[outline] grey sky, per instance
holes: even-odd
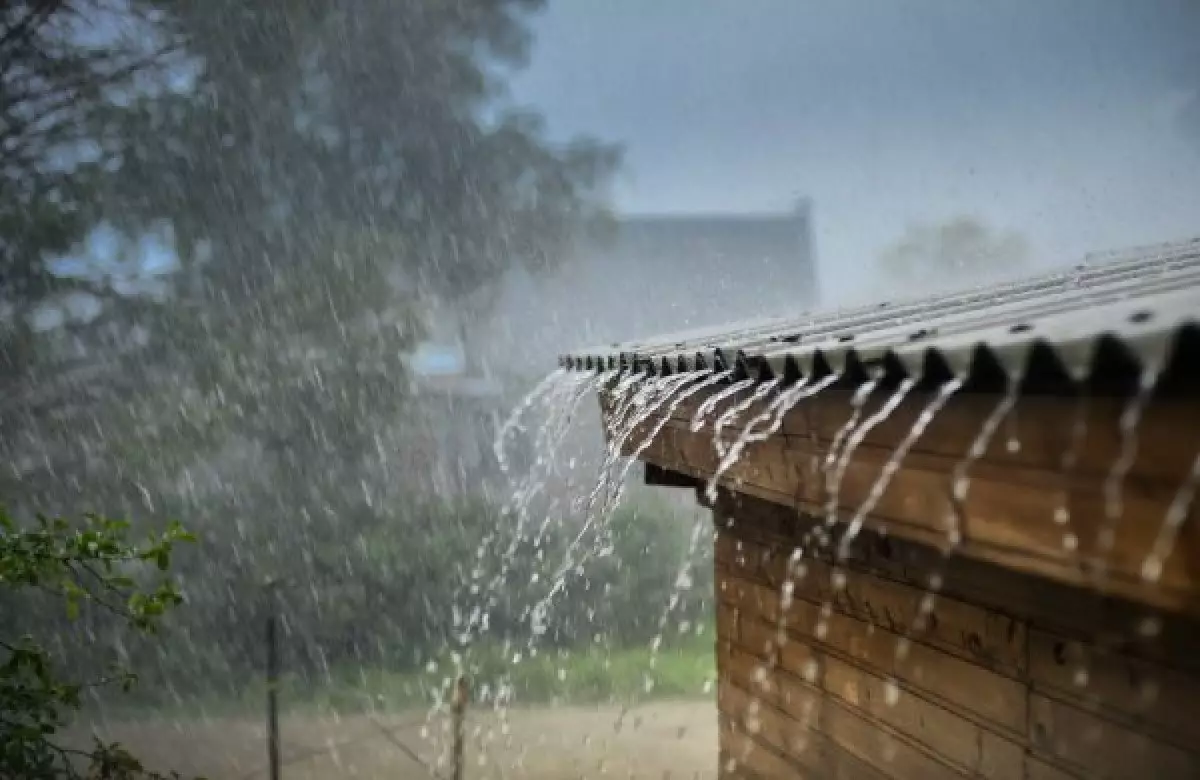
[[[557,0],[535,25],[538,38],[530,68],[515,80],[513,98],[543,109],[556,136],[585,132],[626,143],[628,168],[615,193],[619,207],[632,211],[746,211],[787,208],[797,194],[811,195],[816,205],[821,274],[828,304],[850,297],[878,252],[914,221],[933,221],[964,212],[1027,234],[1041,263],[1074,262],[1084,251],[1200,235],[1200,127],[1186,133],[1178,117],[1190,94],[1200,87],[1200,4],[1189,0],[918,1],[704,0]]]

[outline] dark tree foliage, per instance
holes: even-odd
[[[124,11],[112,0],[13,0],[0,6],[0,376],[0,387],[20,377],[36,352],[29,316],[45,301],[75,290],[107,299],[115,293],[109,280],[99,276],[57,274],[51,260],[81,239],[100,213],[95,199],[103,181],[113,175],[132,139],[120,131],[120,115],[161,92],[175,43],[157,29],[151,19]],[[125,24],[100,35],[95,29],[120,14]]]
[[[452,299],[485,290],[516,265],[545,269],[581,231],[603,219],[599,192],[617,160],[614,148],[583,139],[557,147],[544,138],[536,114],[495,112],[507,69],[522,62],[528,48],[527,15],[542,5],[532,0],[370,0],[349,5],[314,0],[274,0],[251,5],[233,0],[143,0],[140,5],[160,12],[157,22],[182,42],[198,73],[188,108],[164,115],[153,103],[121,115],[125,135],[139,139],[103,195],[110,215],[129,224],[169,218],[186,269],[174,309],[148,319],[160,353],[182,361],[202,391],[236,414],[236,428],[292,459],[294,476],[311,486],[304,464],[336,452],[350,468],[363,446],[375,447],[376,419],[395,416],[404,395],[402,353],[421,330],[415,302],[426,295]]]
[[[519,262],[537,268],[549,264],[582,223],[598,215],[595,195],[616,162],[613,148],[583,139],[558,148],[544,140],[536,114],[514,112],[485,120],[503,91],[505,68],[521,63],[528,50],[527,14],[543,4],[535,0],[365,0],[352,6],[315,0],[276,0],[250,5],[232,0],[178,0],[164,7],[166,24],[181,37],[202,68],[196,104],[138,149],[121,178],[120,202],[133,214],[172,217],[184,252],[202,245],[215,259],[205,281],[217,296],[250,297],[314,253],[326,253],[334,244],[376,235],[392,239],[391,256],[373,258],[394,268],[412,288],[448,295],[472,292]]]
[[[380,489],[390,482],[419,478],[419,471],[390,474],[377,463],[380,451],[420,468],[403,435],[405,416],[413,414],[403,355],[422,331],[421,300],[482,299],[504,273],[520,264],[536,272],[550,266],[582,232],[605,221],[601,190],[618,157],[614,148],[585,139],[558,145],[547,141],[535,113],[501,110],[505,76],[528,54],[528,16],[542,5],[528,0],[369,0],[351,5],[306,0],[245,3],[232,0],[139,1],[134,6],[182,48],[178,67],[192,78],[185,95],[130,104],[112,116],[116,134],[130,141],[117,176],[105,177],[98,190],[104,216],[129,231],[169,219],[183,265],[169,307],[122,307],[151,337],[126,366],[98,377],[99,399],[55,429],[59,451],[79,458],[67,472],[90,474],[75,491],[88,505],[144,515],[171,509],[204,530],[207,544],[180,570],[194,607],[179,627],[185,650],[171,655],[178,667],[247,665],[257,642],[258,586],[266,575],[305,583],[281,598],[299,636],[297,663],[352,661],[386,653],[415,659],[444,636],[463,567],[495,513],[480,501],[451,504]],[[191,473],[241,452],[251,460],[218,491],[189,492]],[[42,498],[61,502],[68,489],[47,472]],[[227,652],[206,660],[214,635]],[[94,451],[78,446],[95,431]]]
[[[171,654],[149,644],[133,650],[177,680],[209,680],[209,673],[253,671],[264,577],[302,583],[281,595],[299,668],[383,658],[416,660],[449,631],[450,606],[478,540],[496,517],[484,502],[406,496],[394,484],[413,478],[422,464],[403,436],[405,417],[419,413],[409,391],[403,354],[422,333],[421,302],[428,299],[485,301],[499,278],[511,268],[548,269],[582,232],[604,223],[603,187],[618,158],[615,148],[586,139],[552,144],[533,112],[502,109],[505,77],[529,52],[528,17],[543,4],[532,0],[365,0],[351,4],[305,0],[131,0],[131,7],[178,49],[168,69],[180,88],[104,109],[104,126],[121,144],[120,161],[79,195],[91,207],[78,229],[103,216],[131,234],[166,219],[182,262],[166,307],[123,300],[113,316],[148,335],[144,346],[65,385],[74,403],[61,408],[51,389],[35,388],[34,435],[5,441],[25,464],[16,486],[25,508],[108,508],[143,519],[170,511],[202,530],[206,542],[179,570],[191,607],[174,628]],[[220,472],[218,487],[196,487],[210,471]]]

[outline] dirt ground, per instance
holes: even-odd
[[[646,778],[680,780],[716,778],[716,706],[710,701],[652,703],[625,710],[615,706],[512,710],[505,721],[491,713],[477,712],[468,717],[466,779],[523,778],[538,780],[577,778]],[[443,723],[426,724],[425,712],[371,716],[322,717],[288,714],[281,719],[283,780],[398,779],[448,778],[446,767],[438,768],[438,755],[444,743]],[[178,770],[184,777],[201,775],[212,780],[253,780],[267,777],[264,719],[225,719],[201,721],[146,721],[105,726],[102,736],[122,742],[151,767]]]

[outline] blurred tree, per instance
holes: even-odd
[[[130,134],[151,125],[104,196],[112,217],[132,225],[166,217],[173,225],[177,249],[197,261],[178,292],[182,306],[150,327],[160,352],[183,357],[202,392],[220,396],[220,405],[235,412],[239,429],[257,430],[277,449],[288,450],[297,462],[313,459],[301,451],[308,444],[329,455],[332,442],[373,444],[373,431],[357,423],[393,416],[405,393],[399,356],[420,332],[409,305],[423,295],[456,298],[488,286],[516,263],[539,269],[552,263],[581,228],[603,218],[601,189],[617,158],[615,148],[582,139],[556,147],[545,140],[535,114],[496,112],[505,68],[520,63],[528,50],[527,14],[543,4],[535,0],[404,0],[366,0],[352,9],[322,0],[274,0],[249,6],[234,0],[136,0],[142,8],[156,11],[200,65],[193,105],[156,124],[132,111],[122,116]]]
[[[70,275],[55,269],[55,259],[81,240],[97,219],[96,196],[102,181],[114,174],[131,140],[119,131],[116,117],[153,96],[161,97],[175,44],[146,17],[132,13],[114,0],[15,0],[0,7],[0,329],[0,383],[18,381],[37,350],[33,318],[41,305],[74,292],[100,299],[116,295],[112,280],[83,268]]]
[[[115,136],[131,139],[118,172],[95,185],[96,212],[130,236],[166,220],[183,270],[174,275],[169,307],[122,307],[147,343],[88,380],[70,384],[71,405],[38,397],[36,448],[21,436],[19,490],[25,506],[110,508],[140,518],[172,509],[203,530],[208,542],[180,573],[193,600],[178,659],[213,650],[219,662],[244,664],[258,603],[251,596],[264,573],[306,583],[287,598],[312,659],[347,660],[368,634],[383,635],[379,604],[411,603],[411,609],[390,609],[409,650],[421,650],[448,623],[454,562],[492,511],[416,502],[396,484],[420,479],[419,457],[398,468],[405,414],[413,412],[403,353],[422,333],[414,304],[425,295],[454,300],[483,290],[516,264],[545,269],[585,228],[604,222],[603,186],[618,157],[614,148],[588,140],[551,144],[533,113],[501,111],[504,75],[527,53],[527,16],[542,4],[531,0],[366,0],[353,6],[313,0],[275,0],[251,4],[233,0],[129,0],[183,48],[174,68],[190,75],[181,95],[132,103],[108,117]],[[427,589],[427,601],[412,601],[413,589]]]
[[[583,139],[557,147],[546,142],[537,116],[527,112],[498,112],[505,68],[522,62],[529,44],[525,15],[543,4],[538,0],[404,0],[366,0],[350,8],[322,0],[274,0],[249,6],[234,0],[177,0],[171,4],[140,0],[158,9],[203,65],[197,92],[204,99],[142,145],[126,167],[116,203],[133,215],[171,216],[184,252],[200,247],[214,259],[202,284],[219,297],[250,297],[305,256],[328,248],[331,235],[382,234],[404,237],[405,250],[374,258],[393,272],[396,281],[420,292],[456,296],[494,280],[513,264],[548,265],[581,224],[601,213],[595,196],[617,160],[614,148]]]
[[[902,285],[907,291],[918,293],[978,283],[1021,272],[1029,261],[1029,249],[1027,240],[1016,232],[997,232],[972,217],[958,217],[937,225],[918,225],[910,227],[903,237],[882,252],[879,261],[880,270],[888,280]]]

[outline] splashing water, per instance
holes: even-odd
[[[964,379],[956,378],[945,382],[919,415],[908,433],[892,452],[865,498],[850,521],[839,542],[838,560],[843,561],[848,557],[850,546],[862,528],[866,517],[875,507],[910,449],[933,421],[937,414],[964,384]],[[894,395],[880,412],[890,414],[900,402],[893,405]],[[902,393],[898,390],[896,395],[902,400],[912,385]]]
[[[510,535],[509,544],[502,557],[500,570],[482,591],[489,594],[489,608],[494,606],[496,595],[507,580],[511,564],[521,544],[530,541],[525,531],[530,504],[544,488],[557,463],[556,455],[570,430],[580,404],[610,377],[605,374],[591,376],[587,375],[564,384],[562,392],[549,394],[547,404],[551,412],[540,429],[534,447],[539,456],[523,481],[512,486],[512,497],[505,507],[504,514],[510,514],[516,518],[516,524]],[[532,544],[536,548],[552,513],[548,513]],[[491,543],[489,538],[488,544],[477,551],[477,561],[482,559]],[[486,613],[479,618],[486,619]]]
[[[502,460],[502,470],[509,478],[511,496],[501,515],[515,517],[518,523],[516,531],[510,537],[514,545],[521,537],[521,526],[527,507],[544,483],[554,462],[553,456],[570,427],[570,422],[576,408],[591,386],[588,377],[573,377],[561,372],[554,372],[526,396],[498,433],[495,445],[498,460]],[[523,480],[513,479],[505,453],[505,441],[510,432],[518,429],[518,419],[538,406],[544,407],[548,412],[539,430],[534,449],[538,456]],[[494,528],[484,535],[475,552],[475,561],[482,561],[500,529]],[[482,590],[480,580],[484,574],[483,569],[477,564],[473,569],[468,589],[475,595]],[[575,397],[569,401],[565,399],[573,393]]]
[[[698,408],[691,423],[691,431],[695,433],[699,432],[703,426],[707,418],[722,402],[755,384],[755,379],[745,379],[734,383],[728,387],[706,399]]]
[[[496,608],[498,596],[506,588],[514,558],[520,547],[528,542],[529,507],[559,465],[556,455],[571,428],[582,400],[612,379],[612,374],[585,375],[560,370],[550,374],[521,401],[497,433],[494,449],[510,484],[511,494],[502,511],[499,520],[483,538],[475,551],[468,577],[454,600],[449,658],[455,673],[445,677],[426,716],[427,725],[445,711],[455,679],[467,671],[473,642],[487,632],[492,611]],[[507,452],[509,441],[515,433],[526,429],[526,417],[540,418],[533,441],[536,457],[520,480],[514,476]],[[506,705],[502,694],[505,686],[503,679],[494,686],[493,706],[501,711]],[[487,555],[497,544],[500,534],[506,536],[504,553],[496,556]],[[498,568],[489,572],[488,560],[499,560]],[[486,684],[482,688],[486,699],[493,686]]]
[[[633,456],[626,459],[623,467],[616,473],[611,469],[603,470],[589,500],[583,525],[567,548],[553,578],[549,591],[530,610],[536,621],[544,621],[554,600],[566,586],[568,576],[597,554],[597,545],[592,545],[576,559],[576,554],[589,534],[597,536],[604,530],[605,522],[619,503],[627,474],[640,453],[644,451],[670,420],[674,412],[683,401],[703,389],[726,379],[731,372],[711,374],[701,371],[648,380],[647,385],[656,385],[641,396],[642,409],[631,416],[629,421],[614,436],[610,445],[610,453],[623,451],[630,435],[646,420],[666,407],[666,412],[657,420],[637,447]]]
[[[1190,470],[1173,497],[1151,548],[1141,567],[1141,576],[1148,582],[1156,582],[1161,578],[1164,565],[1173,550],[1179,532],[1190,514],[1197,490],[1200,486],[1200,453],[1198,453],[1192,463]]]
[[[656,636],[652,639],[649,666],[651,670],[655,669],[670,615],[674,612],[681,600],[684,592],[692,586],[691,573],[700,539],[704,536],[704,531],[708,526],[708,518],[700,517],[695,522],[682,560],[679,565],[671,594],[658,620]]]

